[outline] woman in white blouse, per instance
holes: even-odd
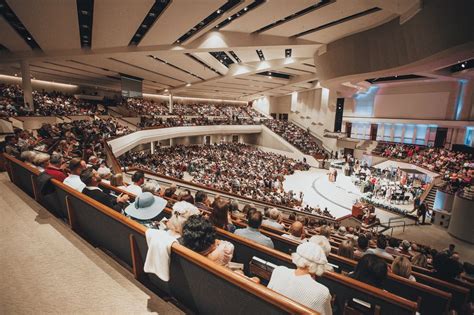
[[[314,280],[313,276],[321,276],[327,268],[327,259],[322,248],[314,243],[310,242],[305,242],[298,246],[296,252],[292,254],[292,261],[297,266],[297,270],[281,266],[274,269],[268,287],[269,288],[285,296],[320,313],[322,315],[332,315],[331,302],[331,295],[328,288]]]

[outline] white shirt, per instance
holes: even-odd
[[[135,184],[130,184],[132,185],[127,186],[124,190],[128,192],[137,196],[141,194],[142,194],[142,188],[139,186]]]
[[[293,235],[289,234],[283,234],[282,237],[286,238],[299,242],[305,242],[308,240],[306,239],[301,239],[301,237],[297,237]]]
[[[300,276],[295,276],[295,270],[280,265],[279,267],[275,268],[273,272],[269,283],[267,287],[289,298],[318,312],[322,315],[332,315],[331,302],[331,295],[328,288],[312,279],[312,278],[309,274]]]
[[[66,185],[80,192],[87,186],[83,183],[78,175],[71,174],[62,182]]]

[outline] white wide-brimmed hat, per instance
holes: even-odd
[[[153,218],[160,214],[166,206],[167,202],[165,199],[155,196],[149,192],[144,192],[136,198],[135,202],[126,207],[125,213],[133,218],[140,220],[148,220]]]

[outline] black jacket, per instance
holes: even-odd
[[[82,192],[83,193],[93,199],[119,212],[121,212],[124,205],[116,201],[116,197],[114,197],[98,189],[90,189],[87,187],[85,187]]]

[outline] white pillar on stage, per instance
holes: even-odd
[[[150,150],[151,154],[154,154],[155,146],[155,145],[154,141],[151,141],[150,144]]]
[[[173,110],[173,97],[171,93],[169,95],[169,113],[172,114]]]
[[[30,110],[34,110],[34,106],[32,92],[30,68],[29,64],[27,60],[22,60],[21,63],[22,86],[23,92],[24,104],[26,108],[27,106]]]

